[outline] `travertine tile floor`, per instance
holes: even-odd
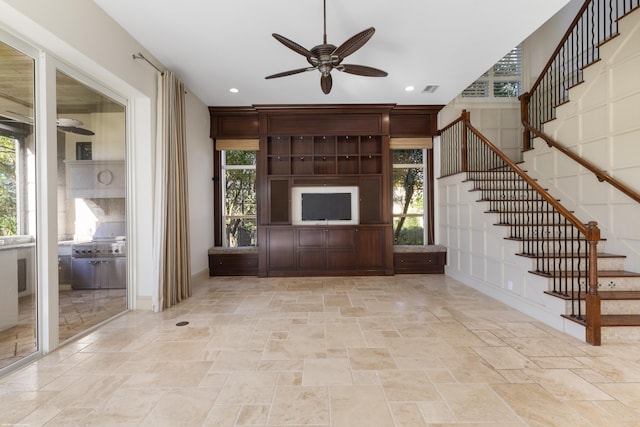
[[[127,306],[127,300],[126,289],[95,289],[91,290],[64,290],[59,292],[59,341],[64,341],[126,310]],[[0,369],[8,366],[37,351],[36,340],[36,328],[37,324],[35,294],[19,298],[19,320],[18,325],[0,332]]]
[[[387,277],[257,279],[253,278],[212,278],[194,285],[194,296],[164,313],[130,312],[85,337],[66,346],[0,381],[0,424],[63,426],[83,425],[210,426],[418,427],[423,426],[640,426],[640,343],[617,343],[595,348],[568,337],[442,275],[404,275]]]

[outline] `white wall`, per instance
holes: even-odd
[[[438,242],[447,247],[447,263],[445,273],[467,285],[549,325],[559,330],[570,334],[584,341],[584,330],[572,322],[564,320],[560,315],[565,313],[565,304],[563,300],[544,294],[550,289],[549,280],[529,273],[534,267],[533,260],[514,255],[522,250],[518,242],[504,239],[508,234],[508,228],[494,225],[498,222],[498,215],[485,213],[489,207],[487,202],[477,202],[479,192],[470,192],[473,184],[465,180],[464,173],[438,179],[439,194],[437,205],[439,214],[438,231]]]
[[[193,275],[208,273],[208,249],[213,246],[214,224],[213,208],[214,204],[213,195],[213,142],[209,136],[210,126],[210,116],[207,108],[202,108],[203,104],[194,96],[188,95],[186,101],[187,135],[187,153],[189,173],[189,189],[191,270]]]
[[[465,102],[464,98],[459,97],[440,111],[439,118],[441,128],[460,117],[462,110],[467,110],[470,114],[471,124],[506,154],[512,160],[517,162],[522,159],[522,127],[520,117],[520,104],[517,99],[509,101],[501,100],[482,102]]]
[[[469,110],[472,124],[495,145],[508,155],[512,161],[522,161],[522,127],[520,119],[520,102],[516,99],[502,99],[488,100],[463,98],[459,96],[443,108],[439,114],[439,127],[443,127],[460,117],[462,110]],[[583,4],[585,0],[573,0],[546,22],[523,42],[523,74],[522,78],[523,92],[527,90],[536,79],[566,31],[570,22],[575,18],[577,12]]]

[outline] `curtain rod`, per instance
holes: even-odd
[[[163,75],[165,73],[153,63],[149,60],[141,53],[136,53],[138,54],[133,54],[132,57],[134,59],[141,59],[145,61]]]

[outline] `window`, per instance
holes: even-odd
[[[17,196],[16,163],[18,140],[5,136],[0,135],[0,236],[10,236],[18,234]]]
[[[522,55],[522,46],[520,44],[514,48],[489,70],[462,92],[461,96],[465,98],[513,98],[518,97],[521,93]]]
[[[256,246],[257,242],[257,228],[256,167],[256,151],[242,150],[225,150],[221,152],[222,180],[222,186],[224,205],[222,214],[223,232],[223,246],[231,247]]]
[[[392,153],[393,163],[393,217],[394,245],[425,245],[425,155],[426,149],[393,149]]]

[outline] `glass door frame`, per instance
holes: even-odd
[[[17,50],[34,60],[34,118],[33,122],[35,142],[35,199],[36,221],[35,266],[36,318],[36,339],[37,351],[0,370],[0,377],[14,371],[53,351],[62,344],[59,339],[58,256],[57,150],[56,101],[56,74],[58,70],[119,103],[125,107],[125,136],[126,191],[125,214],[127,225],[126,238],[129,246],[134,216],[131,212],[132,207],[130,175],[133,150],[130,143],[132,110],[129,98],[114,91],[49,53],[0,29],[0,41]],[[121,314],[134,307],[135,287],[131,279],[135,273],[134,268],[127,268],[127,306]],[[131,265],[133,249],[128,255],[128,264]],[[87,330],[84,334],[91,332],[100,325]]]

